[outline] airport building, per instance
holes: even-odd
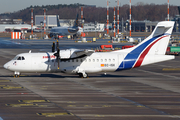
[[[172,31],[176,32],[180,32],[180,27],[179,29],[180,25],[180,15],[177,15],[171,20],[175,21],[174,30]]]
[[[19,32],[23,31],[30,32],[31,30],[31,25],[27,24],[0,24],[0,32]],[[34,26],[33,25],[33,29],[36,29],[38,27]]]
[[[57,25],[57,20],[56,15],[46,15],[46,27],[49,28],[56,27]],[[44,26],[44,15],[35,15],[35,26],[39,27],[39,28],[43,26]]]
[[[131,31],[134,32],[152,32],[156,25],[157,25],[158,21],[157,22],[147,21],[132,21],[131,24]],[[128,21],[124,22],[121,21],[119,25],[119,30],[120,32],[124,32],[129,31],[129,21],[127,20]],[[113,31],[114,27],[112,26],[114,26],[114,22],[111,22],[113,23],[109,25],[109,30]],[[117,29],[117,22],[116,24],[116,31]]]
[[[0,19],[0,24],[22,24],[22,19]]]
[[[47,29],[54,27],[58,26],[57,25],[57,16],[55,15],[46,15],[46,25]],[[44,26],[44,15],[35,15],[35,26],[36,26],[40,28],[42,26]],[[61,26],[67,26],[65,27],[69,26],[73,26],[75,20],[73,19],[59,19],[60,25]],[[59,15],[58,16],[59,18]]]
[[[100,32],[104,31],[104,25],[106,24],[100,23],[85,23],[84,26],[84,32],[91,32],[100,31]],[[56,27],[57,25],[57,20],[56,15],[46,15],[46,27],[49,28]],[[74,24],[75,19],[59,19],[60,25],[60,26],[64,26],[68,27],[69,26],[73,26]],[[39,27],[40,28],[42,24],[42,28],[44,25],[44,15],[35,15],[35,26]],[[81,23],[81,20],[79,20],[79,23]]]
[[[104,30],[104,28],[105,24],[103,23],[85,23],[83,27],[84,28],[84,32],[103,32]]]
[[[144,21],[132,21],[131,26],[132,33],[133,32],[152,32],[157,24],[158,22]],[[127,26],[128,24],[128,27],[125,28],[128,28],[128,32],[129,31],[129,22],[125,23],[124,26]]]

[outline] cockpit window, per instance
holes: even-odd
[[[18,57],[17,60],[21,60],[21,57]]]
[[[26,60],[25,59],[22,55],[22,60]]]
[[[15,56],[17,57],[13,58],[13,60],[25,60],[24,56]]]
[[[16,59],[20,56],[17,56],[12,59],[14,60],[18,60]]]

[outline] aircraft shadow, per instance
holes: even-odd
[[[34,78],[38,77],[42,77],[57,78],[79,78],[79,76],[77,75],[64,75],[50,74],[43,74],[35,75],[31,74],[33,75],[20,75],[19,78],[23,78],[34,77]],[[120,75],[106,74],[108,75],[100,74],[95,74],[97,75],[93,74],[91,75],[90,73],[89,78],[104,78],[102,77],[109,78],[117,78],[117,77],[121,78],[126,77],[131,77],[129,78],[133,77],[137,77],[135,76],[130,76],[124,75]],[[0,77],[15,77],[12,75],[0,75]]]
[[[120,77],[120,78],[127,77],[137,77],[135,76],[120,75],[116,75],[110,74],[103,75],[105,74],[101,74],[99,75],[89,75],[90,78],[97,78],[95,77],[99,78],[104,77],[108,78],[113,77],[111,78],[115,77],[113,78]]]

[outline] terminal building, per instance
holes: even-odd
[[[46,27],[49,28],[56,27],[57,25],[57,20],[56,15],[46,15]],[[35,26],[39,27],[39,28],[43,26],[44,26],[44,15],[35,15]]]
[[[144,21],[132,21],[131,26],[132,33],[133,32],[152,32],[157,24],[158,22]],[[128,32],[129,30],[129,24],[128,22],[128,27],[125,28],[128,28]],[[127,23],[123,24],[126,25],[127,25]]]
[[[106,24],[100,23],[85,23],[84,26],[84,32],[91,32],[102,31],[100,32],[104,31],[104,25]],[[46,15],[46,25],[47,29],[49,29],[53,27],[56,27],[57,25],[57,16],[55,15]],[[69,26],[73,26],[74,24],[75,18],[73,19],[59,19],[60,25],[60,26],[64,26],[68,27]],[[44,26],[44,15],[36,15],[35,18],[35,26],[39,27],[39,28]],[[81,23],[81,20],[79,20],[79,23]]]
[[[46,15],[46,28],[49,29],[57,26],[57,15]],[[35,26],[36,26],[40,28],[42,26],[44,26],[44,15],[35,15]],[[64,26],[68,27],[69,26],[73,26],[75,19],[59,19],[60,24],[60,26]],[[59,14],[58,17],[59,18]]]
[[[104,28],[105,24],[103,23],[85,23],[83,27],[85,33],[86,32],[103,32],[104,30]]]

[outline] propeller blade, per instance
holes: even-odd
[[[57,41],[56,45],[57,49],[56,47],[57,52],[53,54],[55,55],[53,56],[56,56],[56,60],[58,63],[58,70],[60,66],[60,52],[58,40]]]
[[[56,50],[60,49],[59,48],[59,43],[57,39],[56,46]]]
[[[55,52],[55,43],[53,42],[52,48],[52,52]]]
[[[60,61],[59,63],[60,59],[60,53],[59,55],[60,51],[60,50],[59,47],[57,52],[58,54],[57,58],[58,62],[58,70],[60,66]]]

